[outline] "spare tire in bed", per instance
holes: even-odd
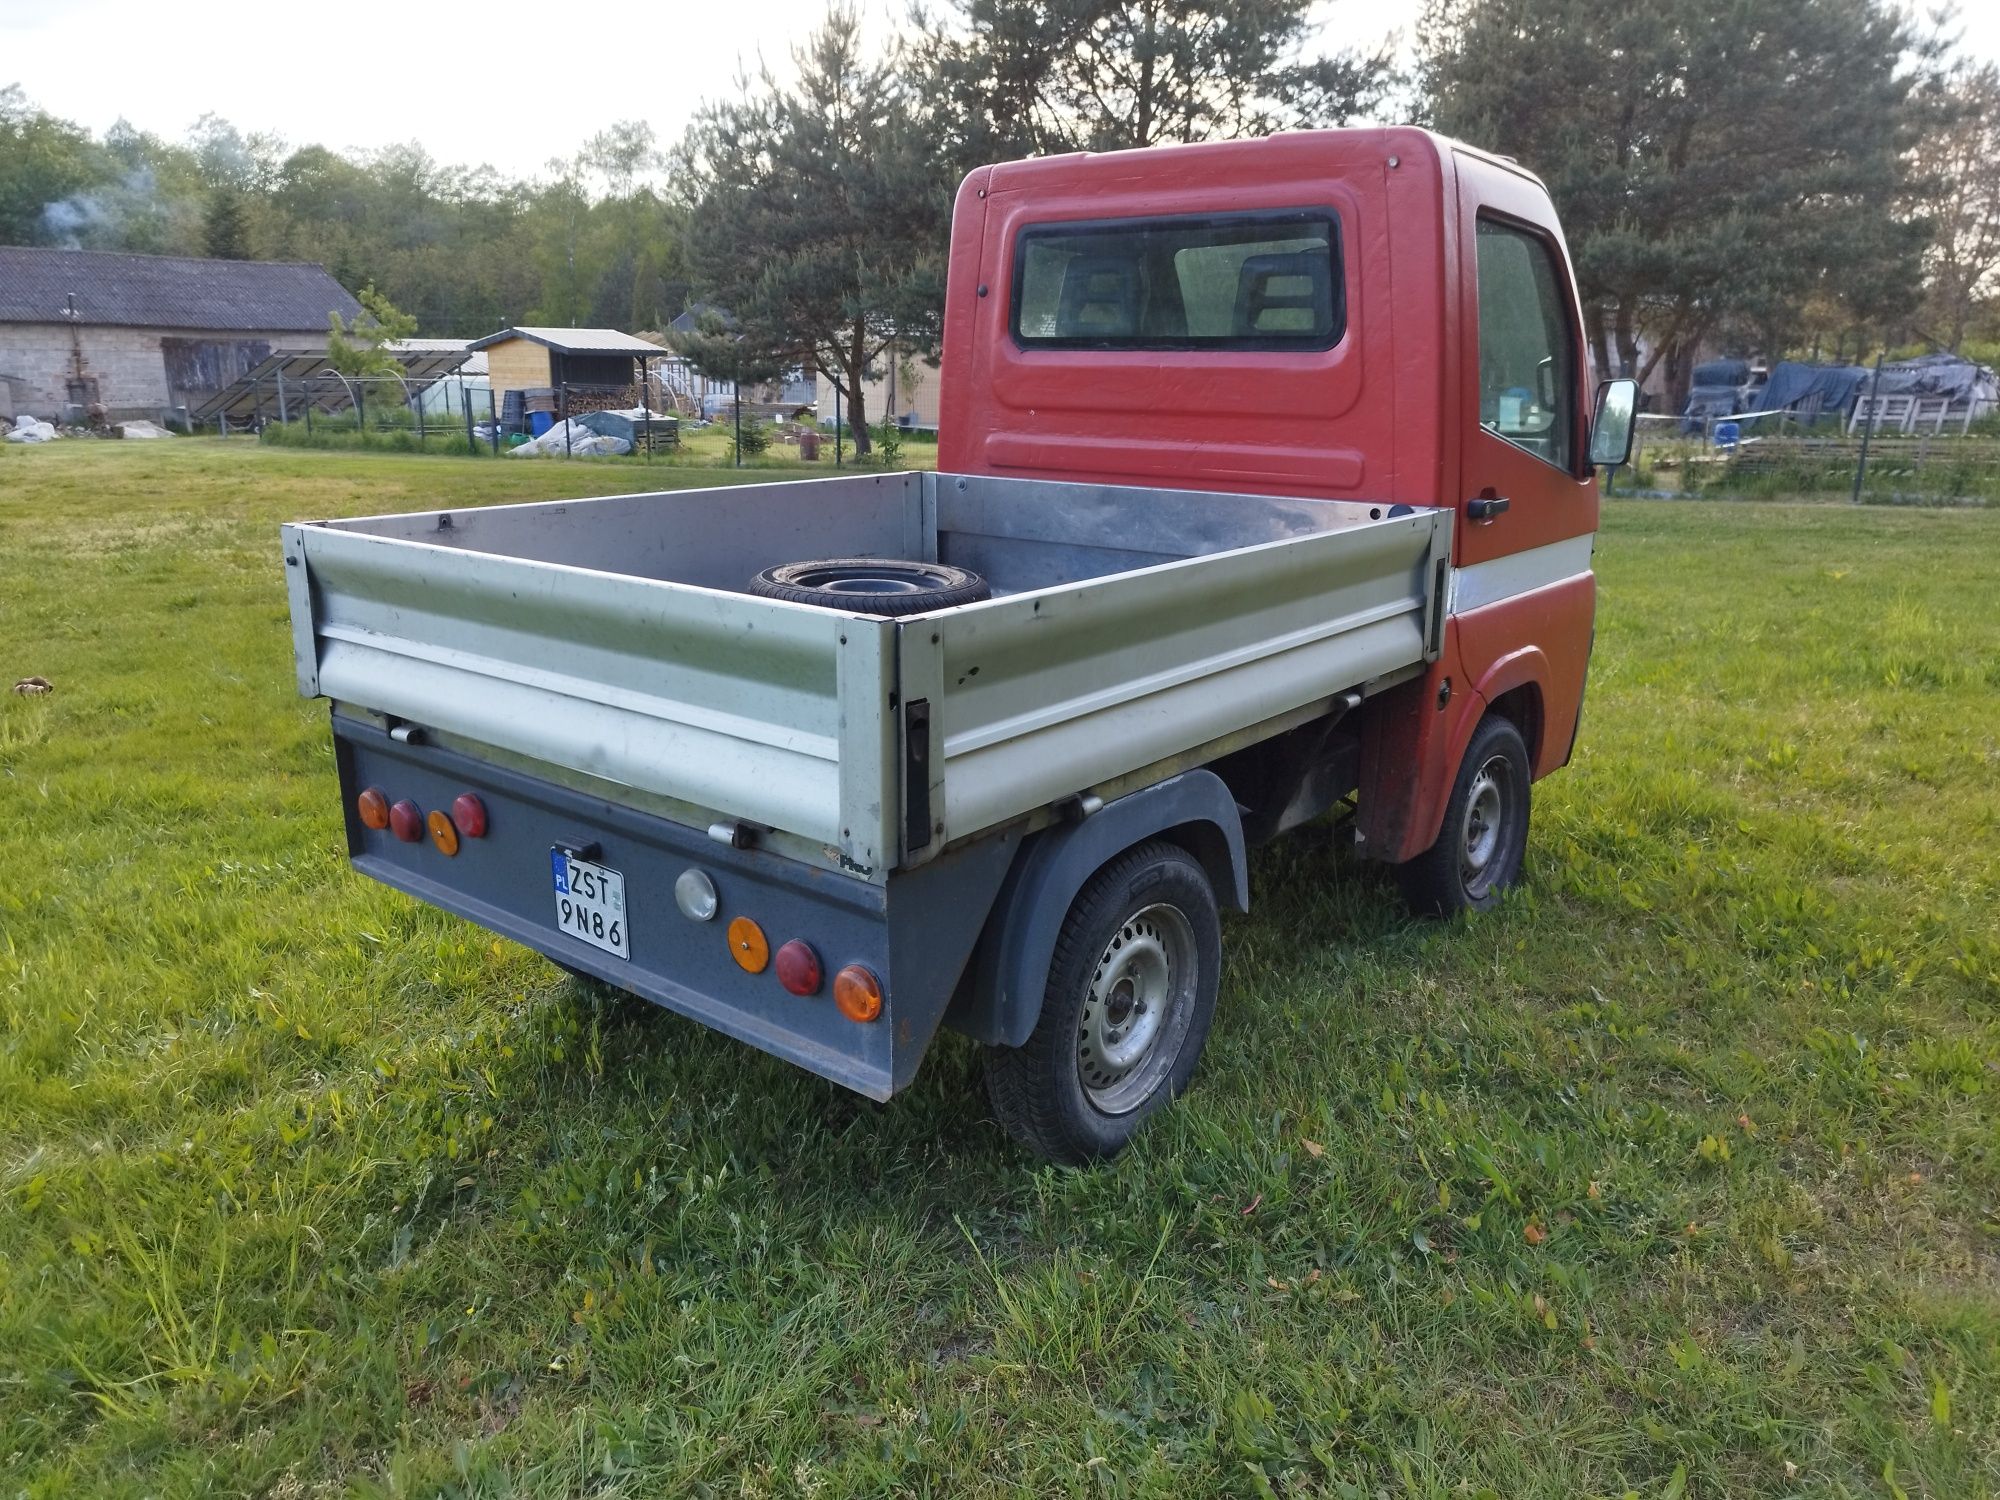
[[[873,615],[904,616],[990,599],[988,581],[973,571],[938,563],[885,558],[841,558],[804,561],[767,568],[750,580],[749,591],[753,595]]]

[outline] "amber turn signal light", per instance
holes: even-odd
[[[429,813],[426,821],[432,841],[437,849],[447,857],[455,856],[459,848],[459,833],[451,818],[444,811],[434,810]]]
[[[385,793],[379,787],[370,787],[360,792],[356,799],[356,809],[360,820],[365,827],[374,830],[386,829],[390,822],[390,806]]]
[[[802,940],[793,939],[780,946],[775,956],[776,973],[781,985],[793,995],[810,996],[819,992],[822,980],[822,968],[818,956],[811,946]]]
[[[422,812],[412,800],[404,799],[396,802],[389,809],[389,824],[396,838],[404,842],[415,843],[422,839],[424,831],[424,820]]]
[[[837,1006],[849,1019],[859,1022],[874,1021],[881,1013],[883,998],[879,980],[867,967],[856,964],[844,967],[835,977],[834,998]]]
[[[451,820],[459,834],[466,838],[483,838],[488,829],[487,813],[482,800],[476,794],[466,793],[458,796],[452,804]]]
[[[747,917],[737,917],[729,923],[727,934],[731,955],[743,970],[754,974],[763,972],[769,963],[770,955],[767,937],[757,923]]]

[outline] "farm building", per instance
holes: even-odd
[[[489,379],[495,399],[503,402],[509,392],[550,392],[566,387],[573,393],[629,393],[648,378],[653,364],[670,356],[660,346],[614,329],[592,328],[510,327],[471,342],[466,348],[485,354]]]
[[[939,369],[933,365],[892,345],[877,360],[878,376],[864,382],[865,416],[871,425],[887,422],[907,430],[936,432],[939,419],[940,389]]]
[[[316,263],[236,261],[28,247],[0,247],[0,412],[74,420],[100,404],[112,419],[143,417],[168,420],[234,381],[277,348],[325,343],[331,312],[351,319],[361,311],[355,299]]]

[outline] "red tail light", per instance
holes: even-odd
[[[451,819],[459,834],[467,838],[480,838],[485,836],[488,826],[487,813],[482,800],[476,794],[466,793],[458,796],[452,804]]]
[[[425,824],[423,813],[413,801],[402,799],[389,808],[389,825],[396,838],[404,842],[414,843],[424,838]]]
[[[776,973],[782,986],[793,995],[808,996],[818,993],[822,982],[822,968],[818,956],[811,946],[804,941],[795,939],[787,942],[779,948],[775,956]]]

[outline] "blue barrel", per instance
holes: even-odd
[[[1741,434],[1740,424],[1732,420],[1718,422],[1713,429],[1712,437],[1715,447],[1727,451],[1732,450],[1738,445]]]
[[[547,411],[535,411],[528,414],[530,427],[532,434],[537,437],[546,434],[554,424],[554,413]]]

